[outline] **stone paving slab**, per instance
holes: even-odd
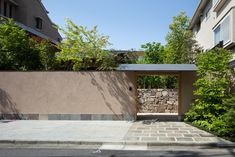
[[[157,145],[171,145],[173,144],[178,145],[182,144],[183,145],[214,145],[233,144],[235,144],[231,142],[215,136],[214,135],[207,132],[199,129],[183,122],[155,122],[147,123],[144,121],[140,122],[137,122],[132,125],[127,134],[125,137],[125,141],[127,142],[134,143],[132,142],[141,143],[145,143]]]

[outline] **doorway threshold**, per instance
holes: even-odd
[[[179,114],[177,113],[137,113],[137,116],[150,115],[173,115],[177,116]]]
[[[174,122],[181,121],[181,116],[178,115],[178,113],[137,113],[137,120],[150,120],[162,122],[167,121],[172,121]]]

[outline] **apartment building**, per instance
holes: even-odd
[[[17,23],[17,24],[28,32],[37,40],[47,39],[56,44],[62,40],[61,36],[58,31],[54,26],[55,25],[50,19],[48,15],[49,12],[46,9],[42,3],[41,0],[0,0],[0,17],[7,18],[13,18]]]
[[[218,45],[226,49],[232,50],[234,53],[234,58],[233,63],[235,67],[235,0],[201,0],[193,17],[190,25],[190,29],[194,32],[196,39],[200,45],[205,49],[203,50],[208,50],[213,48]]]

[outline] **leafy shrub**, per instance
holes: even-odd
[[[190,122],[194,125],[204,128],[215,133],[220,136],[234,136],[234,130],[235,126],[233,122],[231,122],[234,118],[234,112],[235,96],[231,97],[229,87],[231,83],[231,69],[229,66],[229,62],[231,58],[231,54],[228,50],[220,49],[216,48],[216,49],[209,51],[199,55],[197,59],[197,65],[199,69],[197,73],[199,78],[194,85],[198,88],[197,89],[194,94],[198,97],[197,98],[189,111],[185,116],[185,121]],[[230,132],[233,131],[233,133]]]
[[[7,20],[1,19],[2,23],[3,22],[0,26],[0,69],[3,70],[39,70],[42,66],[40,61],[39,50],[35,48],[36,42],[32,39],[31,39],[27,33],[16,24],[13,20],[9,19]]]

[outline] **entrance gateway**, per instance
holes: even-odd
[[[194,98],[193,93],[194,88],[193,85],[196,79],[196,73],[197,69],[196,65],[192,64],[123,64],[118,67],[117,71],[131,72],[135,72],[136,86],[134,91],[136,94],[136,112],[137,120],[147,120],[170,121],[180,121],[183,119],[184,115],[188,110],[190,105],[193,101]],[[169,76],[177,78],[177,90],[155,89],[153,90],[151,95],[148,90],[144,99],[145,100],[140,100],[141,95],[143,92],[138,89],[137,80],[141,76]],[[149,108],[156,109],[154,112],[149,109],[145,105],[143,108],[143,101],[146,101],[147,99],[153,102],[149,102]],[[155,95],[162,94],[164,95],[159,97]],[[157,100],[155,99],[161,99],[161,103]],[[169,98],[166,98],[166,94],[168,94]],[[164,104],[164,102],[167,103],[169,104]]]

